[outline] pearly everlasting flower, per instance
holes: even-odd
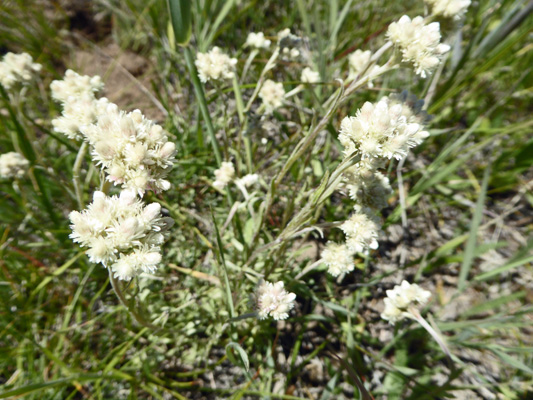
[[[379,245],[377,241],[379,230],[379,220],[372,210],[366,208],[362,208],[354,213],[351,217],[340,226],[346,237],[346,246],[350,251],[358,253],[367,253],[371,249],[376,250]]]
[[[293,293],[287,292],[284,288],[284,284],[281,280],[274,284],[266,281],[261,281],[256,291],[255,296],[256,308],[260,319],[265,319],[270,316],[275,320],[280,320],[287,319],[289,315],[289,311],[294,308],[294,301],[297,296]]]
[[[368,50],[364,51],[359,49],[352,53],[348,56],[349,68],[349,79],[354,79],[360,76],[364,71],[368,75],[372,76],[374,75],[378,75],[381,70],[381,66],[375,65],[368,71],[366,71],[369,62],[372,56],[372,52]],[[369,87],[373,87],[371,80],[368,84]]]
[[[253,47],[259,49],[263,48],[267,48],[271,45],[271,41],[267,39],[266,40],[263,32],[253,33],[255,32],[250,32],[245,43],[245,46]]]
[[[198,53],[195,63],[198,70],[198,75],[201,81],[205,83],[209,80],[221,80],[232,79],[234,76],[234,68],[237,63],[237,59],[231,58],[225,54],[217,47],[213,47],[213,49],[206,53]]]
[[[22,178],[28,169],[29,165],[29,161],[20,154],[16,152],[8,152],[0,155],[0,177],[7,178]]]
[[[93,196],[93,202],[82,212],[75,211],[71,212],[69,217],[72,224],[70,238],[84,247],[88,247],[87,254],[91,262],[102,264],[106,267],[110,267],[116,277],[122,280],[128,280],[142,272],[153,272],[161,260],[161,251],[160,246],[165,238],[166,231],[173,223],[172,219],[162,217],[160,204],[152,203],[145,206],[136,196],[134,191],[121,191],[120,196],[107,197],[103,192],[96,191]]]
[[[104,112],[100,115],[95,123],[81,127],[81,132],[92,146],[91,152],[93,159],[107,174],[107,180],[126,189],[131,189],[142,196],[146,190],[169,190],[170,182],[165,179],[172,168],[174,162],[175,144],[168,141],[168,133],[159,125],[148,119],[138,109],[128,113],[119,110],[115,104],[108,104]]]
[[[419,16],[411,20],[408,16],[404,15],[398,22],[394,22],[389,25],[388,32],[388,36],[393,43],[399,46],[403,57],[402,61],[412,63],[415,67],[415,72],[424,78],[439,64],[443,55],[450,50],[450,46],[445,44],[441,44],[440,26],[438,22],[435,22],[425,25],[423,17]]]
[[[315,71],[308,67],[307,67],[305,68],[304,68],[301,74],[301,81],[307,83],[316,83],[320,81],[320,76],[319,72]]]
[[[259,175],[257,174],[248,174],[241,178],[237,180],[237,181],[245,187],[249,187],[253,185],[258,182],[259,178]]]
[[[215,175],[216,179],[212,185],[218,190],[223,190],[230,181],[234,178],[235,170],[234,165],[230,162],[222,162],[220,168],[215,171]]]
[[[355,77],[365,70],[373,53],[369,50],[363,51],[358,49],[349,55],[348,58],[350,74],[350,77]]]
[[[5,54],[0,63],[0,83],[7,91],[17,84],[28,84],[34,79],[36,74],[42,69],[42,64],[34,63],[32,57],[26,53],[16,54],[9,52]]]
[[[328,242],[321,254],[321,259],[328,268],[328,273],[335,277],[354,270],[354,252],[349,249],[346,244],[337,244],[333,242]]]
[[[50,86],[53,99],[61,103],[67,103],[72,102],[72,98],[76,99],[81,97],[94,96],[95,93],[103,89],[104,85],[99,76],[94,76],[80,75],[72,70],[69,69],[65,73],[64,80],[53,80]]]
[[[282,57],[293,60],[298,58],[301,54],[299,48],[301,44],[301,38],[291,33],[290,29],[286,28],[278,33],[278,43]]]
[[[404,280],[401,285],[397,285],[391,290],[386,290],[387,298],[384,299],[385,307],[384,311],[380,316],[394,325],[397,322],[405,318],[412,318],[412,313],[411,308],[417,308],[426,304],[431,296],[431,293],[421,288],[416,284],[411,284]]]
[[[433,15],[441,15],[448,18],[460,19],[466,12],[471,3],[471,0],[425,0],[426,3],[431,7]]]
[[[392,191],[388,178],[384,176],[381,172],[376,171],[373,166],[369,168],[366,164],[360,162],[347,170],[343,173],[344,183],[343,188],[347,189],[350,198],[356,201],[358,205],[374,209],[379,210],[387,206],[387,201]]]
[[[354,117],[346,117],[342,120],[339,139],[345,148],[344,152],[347,157],[355,151],[360,152],[363,159],[379,157],[401,159],[407,155],[409,149],[418,145],[428,136],[428,132],[424,131],[419,119],[402,104],[393,101],[385,97],[375,104],[366,102]]]
[[[52,124],[54,131],[62,133],[70,139],[82,139],[83,137],[80,131],[81,127],[96,122],[98,116],[104,114],[107,107],[110,103],[107,98],[95,99],[93,94],[86,93],[80,96],[70,96],[63,105],[63,109],[61,117],[56,118],[52,120]]]
[[[285,93],[282,83],[277,83],[271,80],[266,80],[261,88],[259,92],[259,96],[262,100],[266,110],[266,114],[271,114],[273,110],[278,108],[282,106]]]

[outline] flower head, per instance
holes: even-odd
[[[195,63],[198,70],[198,75],[201,81],[205,83],[209,80],[223,80],[232,79],[234,76],[234,68],[237,63],[237,59],[231,58],[225,54],[217,47],[213,47],[213,49],[206,53],[198,53]]]
[[[363,51],[358,49],[352,53],[348,56],[349,68],[349,79],[354,79],[360,76],[364,72],[372,78],[373,75],[378,75],[381,70],[381,66],[375,65],[367,71],[367,67],[369,63],[373,53],[369,50]],[[373,83],[369,80],[368,86],[373,88]]]
[[[424,131],[419,119],[403,105],[384,96],[376,105],[367,101],[354,117],[346,117],[342,120],[339,139],[345,147],[345,155],[349,155],[356,151],[360,152],[363,159],[367,158],[384,157],[389,159],[394,158],[399,160],[406,156],[409,149],[421,143],[429,134]]]
[[[7,52],[0,63],[0,83],[7,91],[17,84],[22,84],[24,85],[29,83],[34,79],[36,74],[42,69],[42,64],[34,63],[32,57],[26,53],[16,54],[9,52]]]
[[[108,175],[107,180],[126,189],[132,189],[142,196],[146,190],[169,190],[170,182],[165,179],[173,166],[175,151],[175,144],[168,141],[168,133],[159,125],[148,119],[138,109],[128,113],[120,111],[116,105],[108,104],[95,123],[81,127],[81,132],[92,146],[92,152],[93,160],[102,167]]]
[[[7,178],[21,178],[25,174],[27,170],[29,165],[29,161],[20,154],[16,152],[8,152],[0,155],[0,177]]]
[[[234,178],[235,172],[235,168],[231,162],[222,162],[220,168],[215,171],[215,175],[216,179],[212,185],[218,190],[223,190],[230,181]]]
[[[284,288],[284,284],[281,280],[273,284],[266,281],[261,281],[255,293],[256,307],[260,319],[265,319],[270,316],[275,320],[280,320],[287,319],[289,315],[289,311],[294,307],[294,301],[297,296],[293,293],[287,292]]]
[[[278,33],[278,44],[280,48],[280,52],[282,56],[286,59],[293,60],[297,59],[301,55],[299,48],[301,44],[301,38],[291,33],[291,29],[287,28]]]
[[[253,185],[259,181],[259,175],[257,174],[248,174],[243,177],[237,180],[241,184],[245,187],[249,187]]]
[[[363,208],[351,215],[351,217],[340,226],[346,237],[346,245],[349,250],[353,252],[367,253],[371,249],[376,250],[379,245],[377,241],[379,229],[379,221],[376,215],[369,209]]]
[[[162,217],[160,212],[161,208],[158,203],[152,203],[145,206],[136,196],[133,191],[121,191],[120,196],[107,197],[104,193],[98,191],[94,193],[92,203],[82,212],[74,211],[70,213],[71,230],[70,238],[82,246],[88,248],[87,254],[91,262],[100,263],[106,267],[110,267],[119,279],[128,280],[141,272],[153,272],[161,260],[160,246],[163,242],[166,231],[172,224],[172,220]]]
[[[431,296],[431,293],[421,288],[416,284],[411,284],[404,280],[401,285],[397,285],[391,290],[386,290],[387,298],[384,299],[385,307],[384,311],[381,315],[382,318],[393,324],[403,319],[412,317],[412,311],[409,310],[413,307],[417,308],[426,304]]]
[[[354,253],[348,248],[346,244],[337,244],[333,242],[328,242],[321,254],[322,261],[325,263],[328,268],[328,273],[335,277],[354,270]]]
[[[450,46],[445,44],[441,44],[440,26],[438,22],[433,22],[425,26],[423,17],[419,16],[411,19],[405,14],[398,22],[394,22],[389,25],[388,31],[388,35],[391,41],[399,47],[402,53],[404,62],[411,62],[415,67],[415,71],[424,79],[439,63],[443,55],[450,50]]]
[[[307,67],[305,68],[304,68],[301,74],[301,81],[307,83],[316,83],[320,81],[320,76],[319,72],[315,71],[308,67]]]
[[[346,170],[343,174],[344,182],[344,188],[348,190],[350,198],[356,201],[358,205],[374,209],[379,210],[387,206],[387,201],[392,191],[388,178],[384,176],[381,172],[377,171],[373,168],[368,168],[367,163],[360,162]]]
[[[72,70],[68,69],[65,73],[63,80],[53,80],[50,86],[53,99],[61,103],[71,102],[73,97],[74,99],[83,97],[87,95],[94,97],[95,93],[103,89],[104,85],[99,76],[80,75]]]
[[[63,105],[63,110],[61,116],[52,120],[52,125],[55,131],[62,133],[69,138],[78,140],[84,138],[80,131],[81,127],[87,125],[94,123],[99,115],[103,114],[110,103],[107,98],[95,99],[92,94],[85,94],[78,97],[73,96],[69,97]]]
[[[465,14],[467,10],[471,3],[471,0],[425,0],[426,3],[431,7],[433,15],[441,15],[448,18],[459,19]]]
[[[263,32],[253,33],[255,32],[250,32],[245,43],[245,46],[253,47],[259,49],[263,48],[267,48],[271,45],[271,41],[267,39],[266,40]]]
[[[278,108],[282,106],[285,93],[282,83],[277,83],[271,80],[266,80],[261,88],[259,92],[259,96],[262,100],[268,114],[271,114],[273,110]]]

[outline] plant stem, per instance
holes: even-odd
[[[110,267],[107,267],[108,269],[111,284],[114,291],[116,295],[122,304],[129,312],[136,321],[143,326],[151,329],[155,331],[162,329],[154,325],[147,321],[135,310],[128,303],[120,287],[119,283],[113,274]]]
[[[198,74],[196,69],[191,51],[189,47],[184,47],[183,49],[188,71],[194,87],[196,96],[201,113],[206,125],[208,133],[209,134],[217,164],[217,167],[221,165],[222,160],[211,118],[209,113],[204,91],[203,87],[198,77]]]

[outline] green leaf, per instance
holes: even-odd
[[[481,188],[474,212],[474,214],[471,223],[471,227],[469,237],[464,252],[463,260],[459,274],[458,289],[460,291],[464,290],[466,286],[466,280],[470,271],[474,259],[474,255],[476,248],[478,228],[481,222],[487,188],[492,166],[489,164],[486,169],[484,175]]]
[[[174,34],[174,39],[177,44],[181,46],[187,46],[190,40],[192,31],[191,18],[191,0],[167,0],[171,20]]]
[[[237,343],[235,342],[230,342],[226,347],[226,354],[228,358],[233,364],[237,366],[241,366],[241,363],[238,362],[232,350],[232,349],[236,351],[237,352],[244,367],[246,371],[249,371],[249,360],[247,355],[243,348]]]

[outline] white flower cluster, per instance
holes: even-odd
[[[355,151],[359,151],[363,159],[379,157],[401,159],[407,155],[409,149],[418,145],[429,135],[410,110],[401,103],[394,102],[385,96],[376,104],[366,102],[356,115],[342,119],[339,139],[345,148],[344,152],[347,157]]]
[[[198,53],[195,63],[198,70],[198,75],[201,81],[205,83],[210,80],[223,80],[232,79],[234,76],[234,68],[237,63],[237,59],[231,58],[227,55],[223,53],[219,47],[214,47],[208,53]]]
[[[404,280],[401,285],[397,285],[391,290],[386,290],[387,296],[384,300],[385,306],[384,312],[380,315],[383,319],[388,320],[390,324],[394,324],[399,321],[406,318],[413,318],[411,308],[417,308],[426,304],[431,296],[430,292],[423,289],[416,284],[411,284]]]
[[[349,250],[355,253],[368,253],[370,249],[374,250],[378,248],[379,245],[377,239],[380,228],[379,225],[379,220],[372,210],[365,208],[360,208],[346,221],[340,226],[346,237],[346,245]]]
[[[275,320],[283,320],[288,318],[290,310],[294,308],[294,302],[296,295],[285,290],[283,281],[279,281],[274,284],[266,281],[261,281],[256,291],[255,296],[256,308],[260,319],[265,319],[270,316]]]
[[[441,15],[448,18],[460,19],[466,12],[471,3],[471,0],[425,0],[426,3],[431,7],[433,15]]]
[[[52,120],[52,126],[56,132],[62,133],[70,139],[78,140],[84,138],[80,131],[81,127],[95,122],[99,115],[104,114],[107,107],[110,104],[107,98],[95,99],[93,95],[85,94],[79,97],[69,97],[69,100],[63,106],[62,116]]]
[[[16,152],[8,152],[0,155],[0,177],[7,178],[21,178],[25,174],[27,170],[29,165],[29,161],[20,154]]]
[[[245,187],[249,187],[255,184],[259,181],[259,175],[257,174],[248,174],[243,177],[236,180],[235,181],[236,184],[241,185]]]
[[[128,280],[142,272],[154,272],[161,260],[161,251],[160,246],[164,240],[165,231],[174,223],[171,219],[162,217],[160,212],[161,208],[158,203],[152,203],[146,206],[138,199],[133,191],[122,191],[119,196],[108,197],[102,192],[98,191],[94,193],[93,201],[84,212],[72,211],[70,217],[72,232],[69,236],[83,247],[88,247],[87,254],[91,262],[101,263],[106,267],[110,267],[117,279]]]
[[[372,56],[372,52],[369,50],[363,51],[359,49],[352,53],[348,56],[349,68],[349,79],[354,79],[360,76],[366,70]],[[375,65],[364,75],[371,75],[369,76],[377,75],[381,70],[381,66]],[[372,81],[369,81],[368,86],[373,87]]]
[[[71,139],[83,139],[80,130],[82,126],[94,123],[99,115],[104,113],[109,102],[107,98],[96,99],[95,93],[103,89],[104,86],[99,76],[83,76],[69,69],[66,72],[63,80],[56,80],[52,82],[50,86],[52,94],[52,98],[61,103],[63,107],[62,116],[52,120],[52,124],[55,131],[62,133]]]
[[[7,91],[18,83],[23,84],[28,84],[34,79],[36,74],[42,69],[42,64],[34,63],[32,57],[26,53],[16,54],[9,52],[7,52],[0,63],[0,83]]]
[[[218,190],[223,190],[231,180],[233,180],[235,173],[235,168],[231,162],[222,162],[220,168],[215,171],[215,175],[216,179],[213,183],[213,187],[214,187]]]
[[[359,205],[377,210],[384,209],[387,205],[387,201],[392,191],[388,178],[380,172],[376,170],[374,165],[369,165],[366,163],[360,162],[353,166],[343,173],[344,183],[344,187],[348,192],[351,199],[355,201]]]
[[[108,175],[107,180],[126,189],[132,189],[142,196],[146,190],[169,190],[170,182],[165,179],[172,168],[175,152],[175,144],[168,141],[168,134],[161,126],[148,119],[138,109],[128,113],[119,110],[115,104],[108,104],[104,113],[100,115],[94,124],[81,126],[81,131],[91,145],[93,160],[100,164]]]
[[[422,16],[417,16],[411,20],[407,15],[403,15],[398,22],[394,22],[389,25],[388,31],[388,35],[391,41],[400,47],[404,62],[411,62],[415,67],[415,72],[424,78],[438,65],[443,55],[451,49],[449,45],[440,43],[440,26],[438,22],[434,22],[426,25]]]
[[[263,32],[253,33],[255,32],[250,32],[247,37],[247,39],[245,43],[245,46],[253,47],[257,49],[262,49],[270,47],[271,41],[267,39],[266,40]]]
[[[346,244],[337,244],[333,242],[328,242],[321,254],[321,260],[328,268],[328,273],[335,277],[354,270],[354,252],[349,249]]]
[[[319,72],[315,71],[308,67],[307,67],[302,70],[302,71],[300,80],[305,83],[316,83],[320,81],[320,76]]]
[[[50,85],[53,99],[63,104],[68,102],[70,97],[77,98],[86,95],[93,95],[104,88],[104,85],[99,76],[94,76],[80,75],[72,70],[68,69],[65,73],[63,80],[54,80]]]
[[[259,92],[259,96],[262,100],[265,107],[265,113],[270,114],[275,110],[283,105],[283,100],[285,95],[285,91],[282,83],[277,83],[269,79],[265,81]]]
[[[291,33],[291,29],[287,28],[278,33],[278,44],[280,48],[280,52],[283,57],[294,60],[298,58],[301,54],[298,48],[301,43],[301,38]]]

